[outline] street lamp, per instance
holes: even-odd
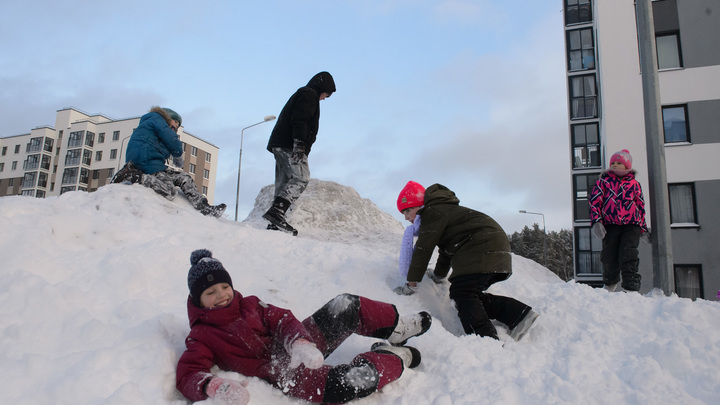
[[[547,267],[547,260],[546,243],[547,235],[545,225],[545,219],[544,214],[535,212],[532,212],[524,210],[521,210],[518,212],[527,214],[542,215],[543,225],[544,239],[543,243],[544,247],[544,266]]]
[[[241,140],[239,154],[238,174],[237,183],[236,203],[235,212],[235,221],[237,221],[238,215],[239,192],[240,178],[241,169],[242,149],[244,130],[266,122],[272,121],[277,117],[273,115],[269,115],[264,117],[263,121],[254,124],[246,127],[241,130]]]

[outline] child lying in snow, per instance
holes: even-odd
[[[183,395],[193,401],[200,401],[210,397],[223,404],[247,404],[250,396],[246,389],[247,381],[240,382],[218,377],[210,373],[210,368],[215,364],[222,369],[237,372],[248,377],[258,377],[271,383],[288,395],[308,401],[336,404],[367,396],[400,377],[405,367],[415,368],[420,362],[420,354],[415,348],[403,346],[409,338],[425,333],[431,325],[431,316],[426,312],[400,317],[394,305],[348,294],[339,295],[302,322],[296,319],[290,310],[268,305],[255,296],[244,296],[233,289],[231,277],[220,262],[213,258],[210,251],[203,249],[192,252],[188,283],[190,294],[187,302],[188,314],[191,330],[186,340],[186,350],[178,361],[176,386]],[[378,342],[367,352],[359,354],[349,363],[336,366],[324,365],[324,360],[352,333],[389,340],[389,344]]]

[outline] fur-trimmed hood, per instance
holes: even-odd
[[[157,106],[153,106],[150,110],[150,112],[154,112],[160,114],[163,118],[169,125],[172,120],[178,121],[179,125],[182,125],[182,119],[180,115],[174,111],[168,108],[164,108]]]

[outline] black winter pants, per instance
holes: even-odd
[[[641,283],[641,277],[638,271],[639,260],[638,253],[639,240],[643,230],[637,225],[619,225],[605,224],[606,234],[602,241],[603,247],[601,255],[601,261],[603,265],[603,281],[605,285],[611,285],[616,284],[620,281],[622,273],[622,288],[629,291],[639,291]]]
[[[506,279],[510,275],[493,273],[491,274],[478,274],[454,277],[450,281],[450,297],[455,303],[461,323],[466,334],[476,334],[482,336],[487,336],[498,339],[497,331],[491,320],[496,320],[504,324],[511,330],[519,323],[531,307],[513,298],[490,294],[485,292],[492,284]]]

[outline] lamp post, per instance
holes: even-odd
[[[269,115],[264,117],[263,121],[254,124],[246,127],[241,130],[241,140],[239,154],[238,174],[237,181],[236,205],[235,208],[235,221],[237,221],[238,215],[239,191],[240,179],[241,169],[242,149],[244,130],[266,122],[272,121],[277,117],[273,115]]]
[[[118,163],[116,172],[120,170],[120,166],[122,163],[122,155],[124,148],[124,142],[132,136],[125,136],[127,137],[123,138],[121,142],[120,155],[118,159]]]
[[[546,243],[547,235],[545,225],[545,219],[544,214],[535,212],[532,212],[524,210],[521,210],[518,212],[528,214],[540,215],[542,216],[543,224],[543,228],[544,238],[543,242],[544,258],[544,266],[547,267],[547,260]]]

